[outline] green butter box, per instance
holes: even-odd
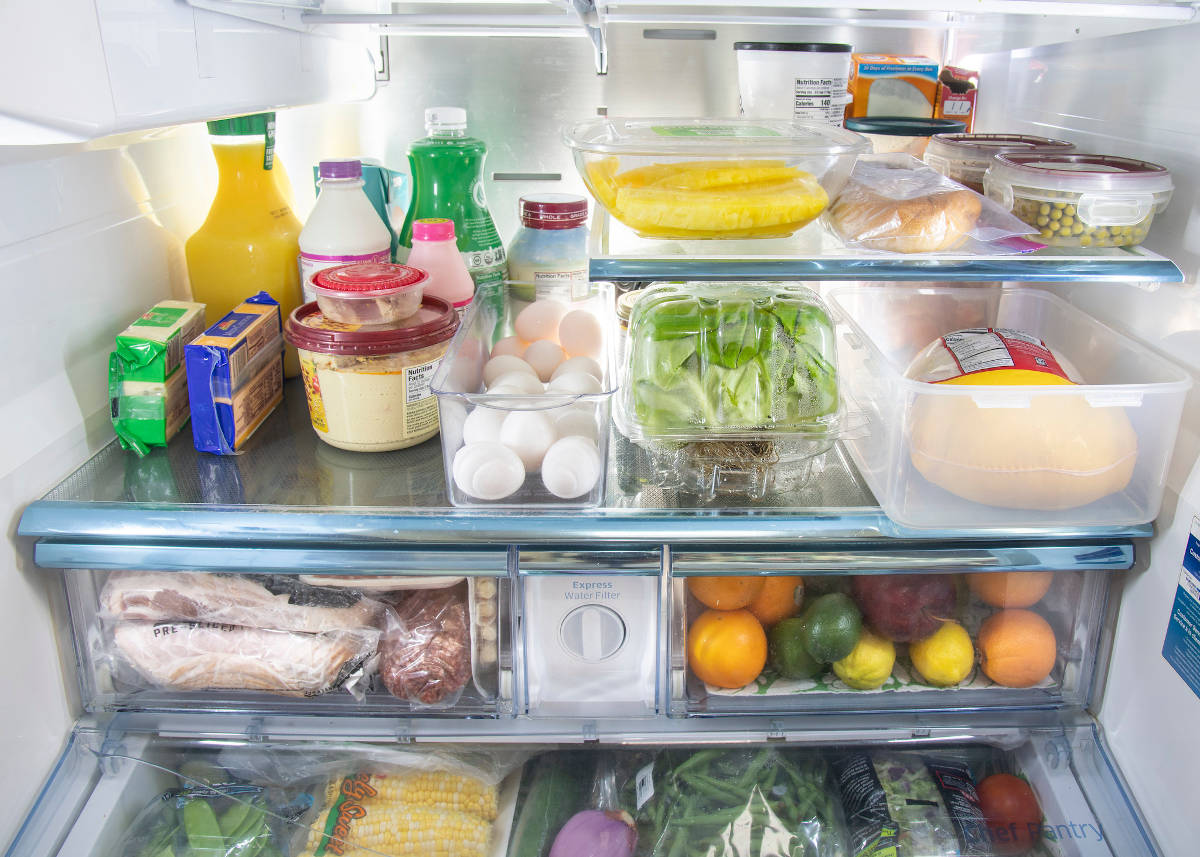
[[[116,337],[116,354],[121,363],[121,379],[127,381],[164,382],[181,366],[184,354],[184,346],[203,333],[205,325],[205,305],[200,303],[171,300],[164,300],[152,307]]]

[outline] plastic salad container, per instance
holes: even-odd
[[[921,159],[931,138],[936,134],[966,132],[966,122],[947,119],[879,116],[847,118],[844,127],[862,134],[872,143],[874,154],[905,153]]]
[[[423,290],[428,278],[427,272],[410,266],[381,262],[365,262],[331,267],[318,272],[313,278],[312,287],[316,302],[324,316],[332,321],[368,325],[391,324],[402,321],[415,313],[421,307]]]
[[[1023,134],[991,134],[939,133],[930,139],[924,155],[924,162],[949,178],[979,193],[984,193],[983,177],[996,154],[1037,152],[1041,153],[1066,154],[1074,152],[1074,144],[1062,140]]]
[[[817,218],[845,185],[857,155],[871,150],[863,137],[838,127],[768,119],[655,119],[601,118],[579,123],[564,130],[564,138],[574,153],[576,165],[589,191],[612,216],[644,237],[678,239],[740,238],[772,238],[788,236]]]
[[[391,451],[419,444],[439,433],[438,410],[429,382],[439,365],[458,326],[458,317],[449,301],[430,296],[424,298],[419,309],[400,324],[389,326],[347,324],[327,318],[316,303],[305,304],[291,313],[284,330],[287,341],[298,349],[311,422],[320,439],[334,447],[361,452]]]
[[[833,326],[825,306],[814,292],[796,284],[750,282],[662,284],[649,286],[632,308],[618,417],[622,433],[692,479],[689,487],[707,497],[723,491],[746,492],[756,500],[770,488],[775,472],[792,469],[796,463],[826,451],[832,444],[842,420]]]
[[[1181,369],[1047,292],[950,287],[900,291],[882,285],[832,289],[828,299],[838,319],[837,351],[848,397],[866,415],[869,430],[844,441],[850,455],[886,514],[899,525],[915,529],[1044,528],[1140,525],[1156,518],[1190,379]]]
[[[1055,246],[1078,247],[1120,247],[1140,244],[1145,238],[1156,214],[1166,207],[1172,197],[1173,183],[1169,170],[1151,163],[1112,156],[1085,154],[1052,155],[1030,153],[997,155],[985,174],[984,185],[986,194],[1032,227],[1038,241]]]
[[[591,297],[568,304],[544,298],[527,305],[507,292],[473,301],[446,358],[432,380],[439,407],[443,458],[448,496],[453,505],[509,508],[582,507],[599,505],[604,497],[612,397],[616,387],[612,284],[596,283]]]

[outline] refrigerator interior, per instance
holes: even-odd
[[[639,24],[612,24],[609,29],[609,74],[598,78],[589,42],[578,38],[389,36],[390,78],[369,101],[293,108],[279,112],[278,153],[292,180],[301,219],[312,205],[311,166],[321,157],[369,156],[403,169],[407,142],[422,135],[423,108],[444,103],[466,107],[473,132],[488,142],[488,203],[506,241],[516,227],[516,199],[531,190],[584,192],[558,129],[605,107],[610,115],[733,115],[737,106],[732,41],[765,36],[853,42],[857,50],[923,54],[983,72],[977,130],[1011,130],[1060,136],[1100,150],[1169,165],[1176,185],[1174,200],[1147,243],[1180,265],[1186,282],[1158,286],[1082,283],[1046,287],[1196,374],[1200,364],[1200,317],[1195,298],[1200,269],[1200,98],[1186,71],[1200,34],[1197,24],[1109,36],[1093,18],[1074,33],[1057,22],[1020,20],[1004,29],[972,31],[845,25],[770,28],[740,23],[721,24],[715,39],[647,38]],[[216,180],[202,124],[191,124],[80,143],[0,147],[0,257],[12,319],[45,319],[45,324],[10,326],[2,480],[11,533],[23,508],[111,440],[103,369],[113,335],[154,301],[187,293],[182,243],[203,220]],[[1165,855],[1190,854],[1190,820],[1182,806],[1200,750],[1188,727],[1200,713],[1200,703],[1161,657],[1162,639],[1192,518],[1200,511],[1200,477],[1194,468],[1200,445],[1200,412],[1194,391],[1188,399],[1155,539],[1139,546],[1139,565],[1122,585],[1121,602],[1094,705],[1117,762]],[[9,669],[14,693],[3,714],[9,764],[37,778],[50,769],[81,710],[68,612],[56,575],[35,568],[30,542],[18,539],[8,564],[1,639],[21,655]],[[81,783],[104,779],[78,733],[63,760],[76,800],[91,802]],[[0,830],[15,830],[34,799],[25,779],[8,781],[0,791]],[[1115,776],[1102,749],[1076,753],[1082,780]],[[1000,52],[1040,25],[1070,40],[1062,44]],[[1063,787],[1064,799],[1123,809],[1114,792]],[[1131,826],[1111,833],[1133,837],[1128,847],[1112,847],[1112,855],[1148,853]],[[1074,733],[1084,747],[1097,747],[1089,733]]]

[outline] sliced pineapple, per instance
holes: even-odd
[[[684,190],[656,186],[635,188],[618,186],[615,203],[610,209],[623,222],[644,234],[665,237],[701,237],[685,233],[717,233],[722,237],[733,237],[730,232],[749,236],[786,234],[779,229],[785,224],[797,224],[798,228],[816,218],[828,203],[828,196],[815,178],[805,172],[799,176],[782,181],[770,181],[698,190]]]
[[[617,189],[614,179],[619,165],[618,159],[614,156],[609,156],[596,161],[591,162],[586,165],[586,178],[593,193],[601,204],[611,212],[615,212]]]
[[[654,164],[624,171],[615,176],[615,184],[620,187],[634,187],[660,186],[691,189],[750,184],[772,180],[783,180],[801,175],[802,171],[794,167],[789,167],[781,160],[761,160],[712,160]]]

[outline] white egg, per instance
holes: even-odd
[[[506,354],[491,358],[483,367],[483,378],[485,386],[489,387],[502,375],[517,372],[523,372],[531,376],[535,376],[536,372],[531,365],[519,356]]]
[[[587,356],[579,356],[569,358],[559,365],[552,374],[551,381],[560,375],[569,372],[584,372],[593,376],[598,380],[603,381],[603,370],[597,361]]]
[[[498,438],[501,425],[507,413],[506,411],[484,407],[476,407],[467,416],[463,423],[462,430],[463,443],[469,444],[487,441],[494,441]]]
[[[544,339],[558,342],[559,323],[568,312],[568,307],[557,301],[545,299],[535,301],[520,312],[514,322],[514,329],[517,336],[529,342]]]
[[[500,356],[520,356],[529,343],[516,336],[509,336],[497,341],[491,350],[490,355],[493,358]]]
[[[498,442],[488,441],[468,444],[459,449],[454,458],[452,468],[455,483],[465,493],[480,500],[497,500],[509,496],[520,488],[525,478],[525,469],[519,457],[511,450]]]
[[[601,476],[601,458],[596,446],[591,440],[576,436],[561,438],[547,450],[542,465],[542,480],[547,490],[561,499],[573,499],[588,493],[597,485]]]
[[[557,431],[551,419],[542,411],[512,411],[505,419],[501,427],[499,441],[517,454],[528,472],[536,472],[541,465],[543,457],[558,438]]]
[[[531,343],[524,353],[524,359],[536,372],[541,381],[549,381],[555,369],[562,363],[566,356],[562,348],[556,343],[547,339],[540,339]]]
[[[510,393],[514,391],[524,395],[538,395],[544,392],[543,383],[534,375],[523,371],[504,373],[495,378],[493,383],[488,386],[488,393]]]
[[[583,372],[569,372],[552,379],[547,387],[547,392],[558,393],[589,394],[596,394],[601,392],[601,386],[600,381],[590,374]]]
[[[577,404],[557,409],[551,414],[560,439],[571,436],[580,436],[595,441],[598,432],[594,406],[590,404]]]
[[[582,356],[597,357],[603,352],[603,330],[597,318],[587,310],[573,310],[562,317],[558,327],[558,341],[570,357]]]

